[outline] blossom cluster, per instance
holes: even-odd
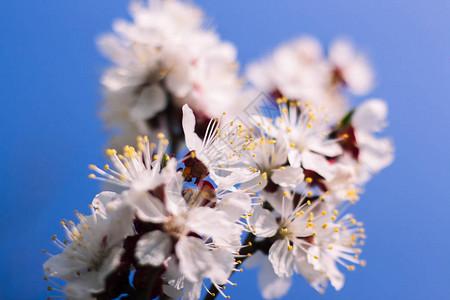
[[[94,197],[89,216],[76,212],[78,224],[64,219],[61,223],[67,237],[62,239],[55,235],[52,239],[62,252],[51,256],[44,264],[45,280],[52,282],[47,289],[63,293],[67,299],[184,299],[199,299],[204,291],[205,299],[212,299],[219,295],[228,298],[225,288],[237,284],[230,280],[234,272],[260,265],[258,284],[264,299],[280,298],[289,291],[295,273],[301,276],[318,292],[323,293],[329,284],[339,291],[344,286],[344,272],[366,264],[360,256],[366,235],[363,226],[348,209],[358,201],[369,178],[393,162],[393,147],[390,139],[378,136],[386,125],[387,105],[381,99],[370,99],[351,109],[349,102],[351,95],[365,95],[371,90],[374,76],[366,59],[347,42],[340,39],[331,46],[328,57],[315,39],[307,37],[282,45],[271,56],[248,66],[246,74],[253,87],[245,89],[237,75],[234,46],[221,41],[213,31],[205,29],[205,19],[199,9],[183,2],[166,0],[131,4],[133,23],[122,21],[114,23],[115,35],[105,35],[98,43],[115,64],[102,77],[106,97],[103,116],[108,124],[121,129],[110,143],[124,148],[120,153],[112,148],[105,151],[111,163],[102,166],[90,165],[91,176],[115,191],[105,191]],[[263,93],[254,101],[249,101],[250,89]],[[128,141],[137,137],[137,144],[132,147]],[[67,281],[63,287],[54,277]]]
[[[206,126],[211,118],[225,111],[231,111],[239,101],[242,82],[238,76],[239,65],[236,60],[237,51],[231,43],[222,41],[214,31],[205,27],[208,21],[201,10],[191,5],[177,1],[168,1],[150,0],[148,6],[134,1],[130,7],[133,23],[121,20],[114,22],[114,34],[106,34],[97,41],[103,53],[114,62],[114,66],[105,71],[101,79],[105,96],[103,116],[109,128],[115,129],[120,133],[114,137],[113,144],[121,147],[125,144],[133,143],[137,134],[144,134],[155,139],[155,133],[164,133],[175,142],[183,135],[180,129],[181,116],[180,111],[183,104],[187,103],[193,108],[198,120],[199,126]]]

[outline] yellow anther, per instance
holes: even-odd
[[[339,232],[339,228],[335,228],[334,231],[335,232]]]
[[[318,256],[314,255],[314,258],[317,259],[318,259]]]
[[[312,181],[313,181],[311,177],[306,177],[305,181],[308,183],[312,183]]]
[[[287,228],[283,228],[281,231],[283,232],[281,233],[287,233],[288,232]]]
[[[91,174],[87,177],[91,178],[95,178],[96,177],[95,174]]]
[[[327,214],[326,211],[322,211],[322,215],[326,215]]]
[[[333,246],[329,246],[328,249],[332,250],[333,248]]]
[[[337,215],[338,213],[339,212],[335,209],[334,211],[333,209],[333,214]]]
[[[190,155],[192,157],[190,158],[195,158],[196,156],[194,151],[192,151]]]
[[[154,154],[153,157],[154,160],[157,160],[158,159],[158,155],[156,154]]]
[[[309,199],[307,202],[307,205],[311,205],[311,201]]]
[[[322,226],[323,229],[326,229],[327,225],[327,223],[324,223]]]
[[[308,192],[307,194],[308,196],[312,196],[312,192]]]
[[[334,222],[336,220],[336,216],[332,215],[334,216],[331,217]]]
[[[365,260],[361,260],[360,263],[361,266],[364,267],[367,265],[366,261]]]
[[[355,222],[356,224],[356,220],[352,218],[350,221],[350,222],[354,224]]]
[[[251,246],[252,246],[252,242],[249,242],[248,245]]]
[[[261,185],[262,183],[263,182],[259,181],[258,184]]]
[[[91,163],[88,167],[90,168],[88,169],[95,170],[96,168],[96,166],[92,164]]]
[[[113,149],[107,149],[106,152],[107,155],[110,156],[116,155],[117,151]]]
[[[109,165],[107,164],[105,164],[104,169],[104,170],[108,170],[109,169]]]
[[[267,174],[265,173],[262,174],[263,179],[267,179]]]
[[[309,122],[307,125],[308,128],[311,128],[312,126],[311,122],[310,124]]]
[[[158,139],[162,139],[166,137],[165,136],[163,133],[158,133],[157,137]]]
[[[249,253],[248,252],[247,257],[251,257],[252,255],[253,254]]]
[[[288,245],[288,251],[292,251],[293,247],[290,245]]]
[[[283,196],[287,196],[287,192],[285,192],[287,191],[283,192]]]
[[[294,147],[295,145],[295,144],[291,142],[290,145],[290,147]]]
[[[279,168],[281,169],[279,170],[285,170],[285,167],[283,166]]]
[[[350,271],[354,271],[355,269],[355,267],[353,266],[349,266],[348,269]]]
[[[83,227],[84,230],[89,230],[91,227],[88,225],[84,224]]]

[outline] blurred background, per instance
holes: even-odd
[[[236,44],[242,66],[270,52],[281,43],[303,34],[315,35],[326,47],[336,36],[349,37],[370,59],[377,75],[376,87],[371,95],[385,99],[390,107],[390,126],[385,133],[395,139],[396,161],[370,182],[361,200],[352,210],[360,220],[364,221],[368,239],[362,255],[368,262],[367,268],[358,268],[356,272],[346,272],[346,284],[340,292],[328,289],[324,296],[318,294],[300,277],[295,278],[293,287],[285,299],[450,299],[450,204],[449,185],[450,157],[448,153],[450,119],[450,2],[446,0],[311,1],[305,0],[240,0],[217,1],[197,0],[196,4],[200,5],[212,19],[222,38]],[[94,41],[102,33],[110,31],[112,21],[117,18],[127,18],[127,1],[86,0],[68,1],[0,1],[0,95],[1,99],[0,120],[0,206],[0,299],[44,299],[48,294],[43,277],[42,263],[47,259],[41,249],[57,252],[50,239],[53,234],[62,232],[58,222],[64,218],[73,218],[73,210],[87,211],[92,198],[101,188],[97,182],[88,179],[88,163],[104,164],[103,148],[108,140],[98,115],[101,98],[99,76],[108,63],[98,52]],[[239,286],[226,290],[233,299],[260,299],[254,269],[233,276]]]

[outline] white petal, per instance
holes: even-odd
[[[307,280],[311,286],[319,292],[323,292],[327,284],[327,282],[325,278],[320,271],[315,270],[312,264],[308,263],[306,258],[306,254],[300,249],[295,255],[295,268],[296,272],[303,276]],[[294,247],[294,251],[296,250]]]
[[[248,217],[249,223],[254,226],[254,234],[259,237],[270,237],[274,236],[277,232],[278,228],[278,224],[273,213],[257,205],[252,211],[252,215]]]
[[[288,158],[289,162],[292,167],[299,168],[301,165],[302,160],[302,156],[300,152],[296,150],[291,150],[288,154]]]
[[[304,177],[304,175],[302,169],[288,166],[287,166],[282,169],[278,169],[274,170],[271,176],[272,181],[277,184],[283,187],[290,187],[295,188],[299,183],[303,181]]]
[[[376,132],[382,130],[382,124],[386,119],[388,111],[387,104],[383,100],[377,99],[372,99],[366,101],[357,108],[352,118],[352,123],[354,127],[357,131],[360,130],[367,132]]]
[[[228,237],[236,234],[240,234],[239,226],[230,220],[223,211],[217,211],[211,208],[207,207],[197,207],[190,210],[188,218],[188,225],[191,230],[199,234],[214,238],[217,237],[221,237],[226,239]]]
[[[157,113],[161,111],[166,107],[167,103],[166,95],[163,89],[158,85],[152,85],[152,86],[145,88],[140,94],[136,102],[131,108],[129,113],[132,120],[146,120],[150,119],[156,115]]]
[[[288,247],[287,240],[283,239],[281,240],[277,240],[271,247],[269,251],[269,259],[272,264],[274,271],[278,276],[283,277],[289,277],[293,275],[294,257],[291,250],[289,252]]]
[[[170,297],[170,298],[177,299],[183,296],[184,294],[183,292],[176,288],[172,286],[166,284],[164,285],[163,286],[163,290],[164,294]],[[196,297],[195,299],[197,299]]]
[[[107,205],[117,198],[118,194],[114,192],[106,191],[96,195],[92,202],[92,205],[96,208],[96,212],[100,212],[105,215]]]
[[[201,152],[202,146],[202,141],[195,132],[195,126],[196,122],[194,114],[191,108],[186,104],[182,107],[183,112],[182,125],[185,136],[186,144],[187,148],[192,151],[193,150],[197,150],[195,151]]]
[[[322,156],[318,154],[308,151],[303,151],[302,154],[302,166],[304,169],[311,170],[315,171],[317,173],[327,180],[331,179],[333,175],[331,167],[331,164]]]
[[[234,256],[229,251],[222,249],[218,249],[211,252],[214,258],[215,262],[214,268],[210,269],[208,273],[208,277],[213,281],[218,284],[226,284],[229,277],[231,273],[234,268]]]
[[[261,191],[267,184],[267,179],[261,174],[252,179],[242,183],[239,187],[239,190],[244,191],[253,192],[255,193]],[[250,175],[250,179],[252,175]],[[258,173],[253,173],[256,174]]]
[[[198,282],[202,280],[205,276],[214,266],[214,259],[208,247],[205,245],[203,240],[198,238],[192,237],[182,237],[177,243],[175,247],[175,251],[177,256],[179,260],[179,265],[181,273],[185,275],[187,280],[194,282]]]
[[[275,274],[272,266],[268,260],[266,259],[264,264],[262,268],[258,274],[258,285],[261,291],[263,298],[268,299],[280,298],[286,294],[291,286],[292,282],[292,277],[280,277],[276,274]]]
[[[80,270],[89,267],[88,261],[84,267],[80,262],[80,261],[69,255],[64,252],[63,253],[50,257],[44,264],[44,271],[47,276],[55,277],[60,278],[67,280],[72,280],[76,278],[75,273]],[[68,248],[66,251],[70,250]]]
[[[81,300],[90,300],[95,298],[91,296],[93,293],[97,293],[103,290],[104,286],[98,279],[97,272],[91,272],[81,276],[77,279],[70,282],[64,287],[63,291],[68,297],[68,299]]]
[[[344,275],[340,272],[336,265],[336,264],[335,260],[330,256],[332,255],[322,255],[321,260],[323,265],[326,272],[326,274],[329,279],[332,286],[338,291],[343,287],[345,279]]]
[[[341,147],[337,142],[328,140],[321,140],[315,144],[310,146],[309,148],[310,150],[321,154],[325,156],[331,157],[335,157],[341,154],[342,154],[343,151]]]
[[[252,201],[249,195],[245,193],[235,192],[233,193],[228,193],[222,196],[220,203],[216,206],[219,211],[224,211],[228,217],[232,221],[236,221],[246,212],[250,211]]]
[[[139,219],[149,222],[159,223],[163,222],[166,218],[164,210],[165,210],[164,206],[161,200],[145,192],[136,192],[132,190],[128,191],[129,198],[136,209],[136,213]]]
[[[313,266],[315,270],[319,271],[323,269],[321,262],[321,255],[320,248],[317,246],[311,246],[308,250],[306,255],[308,263],[312,265]]]
[[[136,249],[135,255],[139,263],[143,265],[147,265],[158,266],[162,264],[169,254],[172,248],[172,243],[170,238],[167,234],[157,230],[145,234],[140,238],[137,244]]]
[[[196,281],[192,282],[188,280],[185,280],[184,282],[183,295],[182,300],[195,300],[200,299],[202,283],[202,281]]]
[[[289,200],[288,200],[284,197],[284,193],[286,189],[280,188],[278,188],[276,192],[272,193],[267,192],[263,191],[263,199],[269,203],[275,210],[278,213],[282,216],[289,216],[292,212],[294,207],[293,206],[293,202]]]
[[[389,138],[381,139],[377,139],[372,136],[368,134],[357,134],[357,140],[360,146],[359,160],[369,171],[373,173],[377,173],[392,163],[394,159],[394,151],[392,143]]]

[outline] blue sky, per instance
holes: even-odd
[[[347,281],[343,290],[337,293],[329,289],[324,297],[319,295],[299,277],[286,299],[447,299],[450,292],[450,241],[450,200],[448,187],[450,164],[449,148],[450,101],[450,2],[446,0],[384,0],[372,1],[350,0],[281,0],[196,1],[212,19],[222,37],[236,44],[242,65],[270,52],[280,43],[303,34],[315,35],[326,45],[337,36],[350,37],[370,58],[377,74],[377,86],[371,95],[385,99],[390,107],[390,126],[386,133],[394,138],[396,147],[396,162],[369,183],[361,201],[352,210],[365,224],[368,240],[363,253],[369,266],[347,274]],[[111,22],[118,17],[127,18],[127,2],[102,0],[54,1],[0,1],[1,117],[0,180],[0,237],[0,299],[44,299],[47,294],[42,277],[43,249],[52,249],[50,236],[61,231],[58,224],[61,219],[72,217],[75,209],[83,211],[100,188],[98,184],[88,179],[88,163],[103,163],[102,147],[106,144],[107,136],[97,115],[101,98],[98,80],[100,73],[108,64],[97,51],[94,40],[102,33],[110,30]],[[227,289],[231,297],[259,299],[253,270],[235,276],[239,287]]]

